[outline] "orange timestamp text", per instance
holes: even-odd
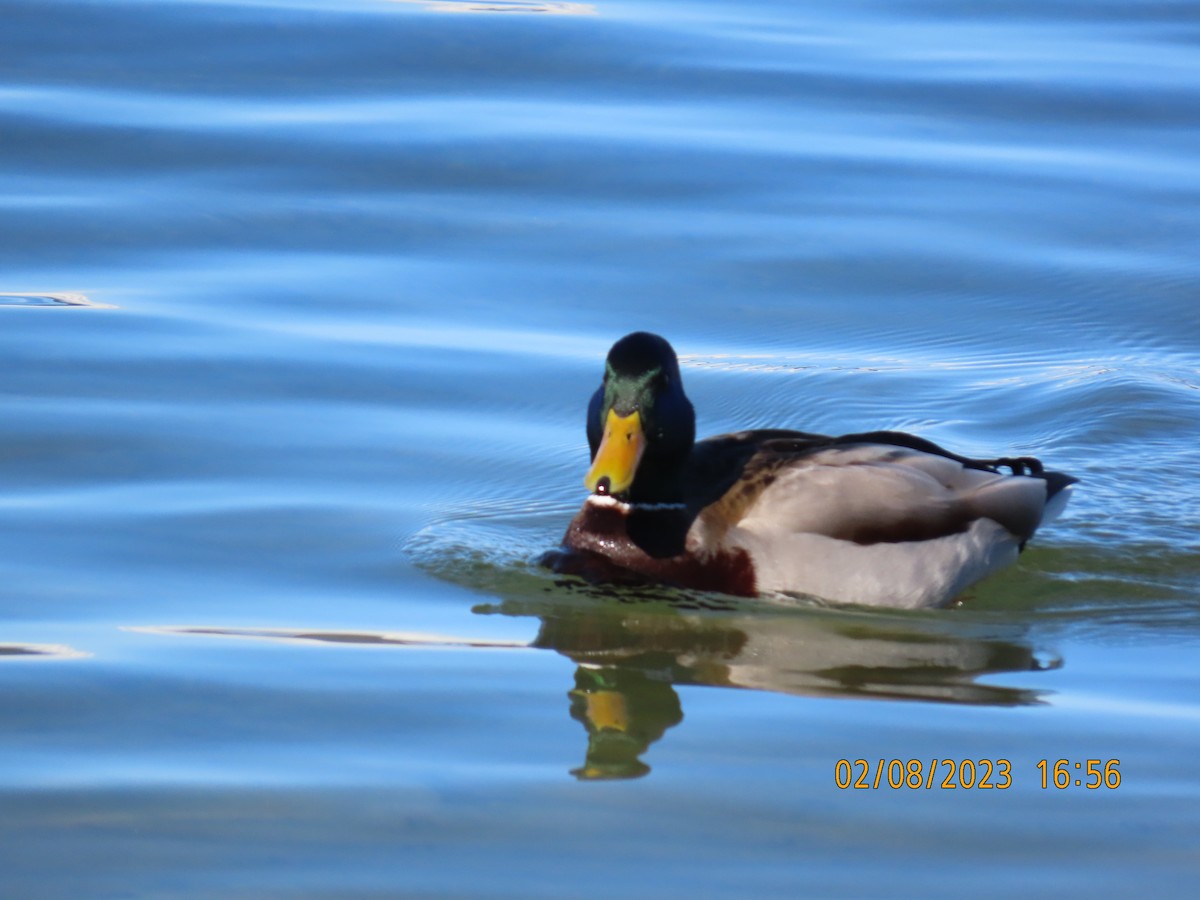
[[[834,782],[838,789],[922,789],[1006,790],[1013,785],[1012,764],[1009,759],[898,759],[843,759],[836,760],[834,767]],[[1042,759],[1037,762],[1041,789],[1079,787],[1095,790],[1100,788],[1115,789],[1121,785],[1120,759],[1079,761]]]
[[[1007,759],[907,759],[870,759],[837,759],[834,768],[835,785],[840,789],[952,789],[1008,789],[1012,784],[1012,763]]]

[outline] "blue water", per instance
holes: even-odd
[[[7,896],[906,896],[1191,894],[1200,871],[1200,668],[1200,311],[1200,3],[1085,3],[517,2],[0,0],[0,502],[0,892]],[[956,609],[918,613],[586,588],[536,568],[583,498],[584,410],[613,339],[642,327],[666,335],[679,351],[702,434],[764,425],[834,433],[886,427],[914,431],[969,455],[1030,454],[1083,479],[1066,514],[1037,537],[1016,567],[972,589]],[[838,788],[837,760],[1009,760],[1010,787],[965,789],[931,788]],[[1088,760],[1119,761],[1117,787],[1080,787]],[[1041,760],[1067,759],[1067,788],[1041,788]]]

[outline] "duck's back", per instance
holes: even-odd
[[[693,553],[716,547],[745,550],[753,562],[758,591],[788,591],[859,603],[914,607],[944,605],[966,587],[1013,561],[1047,515],[1048,505],[1075,479],[1042,471],[1036,460],[970,460],[913,436],[886,432],[836,438],[788,432],[746,432],[714,440],[749,450],[729,488],[698,514],[687,540]],[[1013,468],[1014,474],[1000,472],[999,463]],[[1056,514],[1066,495],[1049,509]]]

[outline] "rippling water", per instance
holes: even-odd
[[[1200,3],[890,3],[211,0],[0,2],[0,693],[3,892],[14,896],[727,895],[1189,894],[1197,875],[1200,604],[1200,312]],[[960,608],[921,614],[735,600],[717,595],[584,588],[535,567],[583,498],[584,408],[612,340],[639,327],[664,333],[679,350],[702,434],[753,426],[912,430],[971,455],[1032,454],[1083,479],[1067,514],[1037,537],[1017,567],[973,589]],[[1010,760],[1009,788],[838,788],[836,762],[857,760]],[[1075,787],[1089,760],[1119,760],[1119,787]],[[1068,759],[1066,789],[1041,788],[1040,760]]]

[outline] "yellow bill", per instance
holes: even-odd
[[[616,691],[603,690],[585,694],[587,721],[598,730],[610,730],[624,732],[628,730],[631,718],[626,695]]]
[[[584,483],[588,490],[605,494],[619,494],[628,489],[634,480],[637,468],[645,448],[645,438],[641,425],[640,414],[637,410],[625,417],[618,416],[611,408],[607,417],[601,442],[591,467],[585,477]]]

